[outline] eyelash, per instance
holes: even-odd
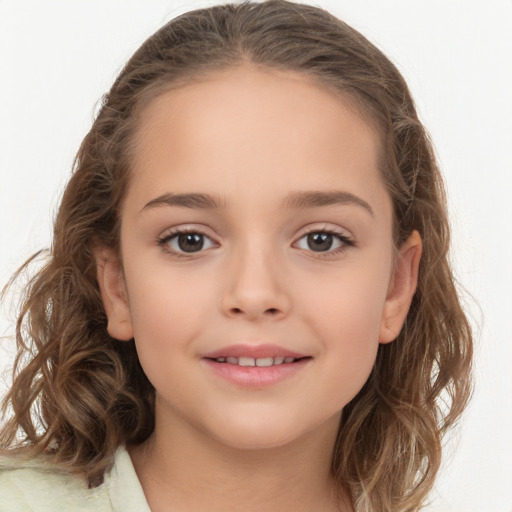
[[[202,252],[202,250],[195,252],[191,252],[189,253],[177,251],[170,248],[169,243],[172,240],[181,235],[196,234],[206,238],[207,239],[212,240],[211,238],[199,229],[185,228],[175,228],[172,232],[168,232],[157,240],[158,245],[162,248],[162,250],[178,258],[189,258]]]
[[[346,251],[348,247],[353,247],[356,245],[355,240],[351,237],[347,235],[331,229],[326,227],[321,229],[316,228],[312,228],[307,231],[300,237],[298,241],[299,241],[312,234],[323,234],[330,235],[338,239],[341,243],[340,247],[335,249],[331,249],[326,251],[317,251],[309,250],[308,252],[312,253],[315,257],[320,258],[327,258],[339,255]]]
[[[322,251],[318,251],[303,249],[302,250],[312,253],[316,258],[326,258],[338,255],[344,252],[348,247],[352,247],[356,245],[354,239],[346,235],[331,229],[325,228],[321,229],[315,228],[311,228],[300,237],[294,244],[297,244],[299,241],[312,234],[323,234],[330,235],[338,239],[341,245],[333,250]],[[203,247],[198,251],[193,251],[189,253],[177,251],[170,248],[169,243],[172,240],[181,235],[194,234],[199,235],[208,239],[214,243],[211,238],[199,229],[183,228],[175,228],[172,232],[168,232],[157,240],[158,245],[166,252],[178,258],[190,258],[204,251]]]

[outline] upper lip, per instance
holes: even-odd
[[[300,358],[308,357],[308,355],[289,350],[279,346],[271,344],[260,344],[256,345],[244,344],[237,344],[235,345],[230,345],[203,355],[204,358],[213,359],[224,357],[250,357],[255,359],[259,358],[280,357],[292,357],[297,359]]]

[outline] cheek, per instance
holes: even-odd
[[[341,290],[332,292],[331,301],[325,301],[320,309],[321,315],[317,315],[309,323],[314,335],[319,341],[322,359],[325,364],[323,387],[326,391],[325,396],[326,402],[330,403],[334,410],[341,410],[362,389],[370,374],[375,362],[379,345],[378,337],[383,300],[382,293],[376,293],[373,286],[350,290],[350,286],[346,286]]]
[[[150,345],[156,350],[168,350],[179,345],[183,345],[197,334],[215,303],[213,292],[214,287],[208,284],[208,280],[193,277],[183,272],[173,272],[160,268],[158,271],[154,265],[150,270],[130,274],[135,277],[129,280],[128,294],[135,338],[139,345]]]
[[[378,301],[372,302],[373,297],[361,294],[359,297],[352,295],[348,298],[343,298],[325,305],[322,317],[315,325],[318,337],[321,341],[322,347],[329,360],[343,370],[339,377],[345,382],[350,382],[354,387],[354,395],[364,383],[373,366],[379,344],[378,337],[381,309]]]
[[[377,341],[382,312],[385,303],[389,278],[389,273],[386,262],[380,265],[374,261],[373,265],[366,265],[352,266],[348,272],[342,269],[338,272],[305,285],[300,293],[302,303],[310,325],[313,325],[324,333],[328,340],[334,333],[338,333],[347,343],[351,340],[362,342],[366,340]]]
[[[140,363],[145,373],[156,389],[163,392],[171,386],[174,394],[187,396],[187,379],[179,378],[190,359],[197,356],[197,346],[194,341],[201,337],[201,330],[207,315],[212,313],[212,287],[202,285],[200,280],[187,279],[182,273],[155,272],[140,273],[137,279],[132,281],[128,291],[135,343]]]
[[[317,283],[317,286],[307,285],[311,293],[301,295],[304,322],[311,336],[318,341],[319,355],[326,367],[320,385],[326,391],[325,398],[336,409],[340,409],[358,393],[368,378],[374,365],[379,345],[378,339],[380,323],[389,280],[388,261],[379,262],[374,259],[373,267],[364,264],[351,266],[350,272],[339,271],[338,275]]]

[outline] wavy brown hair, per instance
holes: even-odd
[[[63,196],[54,225],[53,243],[45,264],[26,287],[16,329],[17,349],[12,386],[2,406],[6,420],[0,431],[0,445],[5,452],[44,456],[60,467],[84,475],[92,486],[99,485],[119,445],[144,442],[154,429],[154,390],[139,365],[133,342],[119,342],[108,335],[105,313],[98,287],[93,249],[99,246],[119,249],[119,211],[129,179],[133,139],[143,107],[161,93],[198,79],[207,78],[209,72],[239,66],[246,63],[300,73],[348,99],[379,132],[383,145],[382,175],[394,204],[394,235],[397,248],[414,229],[420,232],[423,244],[418,287],[402,331],[394,343],[381,345],[369,381],[344,409],[331,468],[341,488],[348,489],[356,512],[402,512],[419,510],[431,488],[440,464],[442,435],[458,419],[470,396],[471,330],[459,300],[448,258],[449,234],[443,185],[429,138],[416,113],[408,88],[394,65],[361,34],[320,8],[278,0],[221,6],[190,12],[173,20],[152,35],[130,59],[103,100],[102,106],[76,157],[74,171]]]

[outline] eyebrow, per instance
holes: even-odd
[[[354,205],[362,207],[370,214],[374,217],[374,213],[370,205],[363,199],[351,193],[342,191],[303,191],[299,192],[292,192],[286,198],[285,205],[290,208],[311,208],[338,205]],[[150,201],[143,207],[142,211],[148,209],[165,206],[175,206],[194,209],[217,209],[226,204],[226,202],[218,197],[202,193],[186,193],[182,194],[166,193]]]
[[[291,208],[309,208],[337,205],[356,205],[362,207],[369,213],[374,216],[373,210],[367,202],[361,198],[351,193],[343,191],[308,191],[304,192],[293,192],[288,195],[285,204]]]
[[[182,194],[166,193],[150,201],[144,206],[142,210],[164,206],[175,206],[196,209],[213,209],[221,207],[224,203],[224,201],[212,195],[200,193],[188,193]]]

